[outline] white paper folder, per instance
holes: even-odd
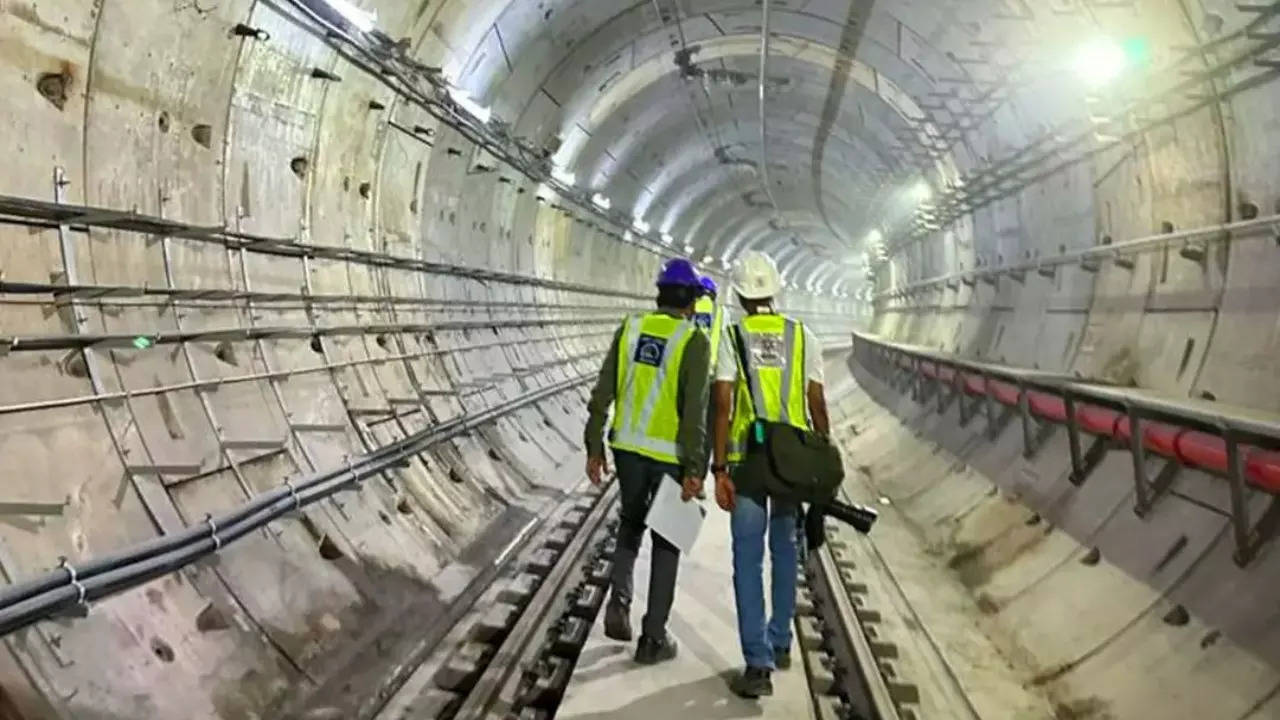
[[[681,553],[687,554],[691,551],[707,512],[696,498],[684,502],[681,498],[682,488],[681,483],[665,475],[661,481],[649,510],[646,522],[649,528],[677,547]]]

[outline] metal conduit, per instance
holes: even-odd
[[[345,466],[287,482],[215,518],[173,534],[157,537],[76,566],[68,563],[34,578],[0,589],[0,636],[56,615],[83,615],[88,609],[87,603],[134,587],[149,580],[185,566],[294,511],[345,490],[351,489],[364,479],[396,465],[438,443],[463,434],[484,423],[588,382],[595,376],[590,374],[572,378],[470,416],[458,417],[349,461]]]

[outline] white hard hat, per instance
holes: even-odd
[[[767,255],[759,251],[749,251],[735,264],[733,280],[734,290],[743,298],[753,300],[772,298],[781,291],[781,279],[774,261]]]

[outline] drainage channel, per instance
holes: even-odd
[[[616,504],[617,482],[613,482],[602,491],[571,500],[534,537],[519,541],[515,569],[482,596],[472,611],[453,629],[374,718],[378,720],[478,720],[485,718],[544,720],[554,717],[580,652],[606,596],[613,549],[611,510]]]

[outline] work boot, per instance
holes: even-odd
[[[791,666],[791,658],[789,648],[774,648],[774,665],[777,670],[788,670]]]
[[[607,638],[622,642],[628,642],[632,639],[633,635],[630,619],[630,608],[621,602],[610,600],[606,606],[604,621],[604,632]]]
[[[749,699],[754,699],[764,696],[769,696],[773,694],[773,689],[770,669],[762,667],[752,667],[748,666],[742,674],[735,677],[730,684],[731,691],[738,696]]]
[[[677,654],[677,647],[675,641],[668,635],[658,638],[643,634],[638,641],[634,659],[638,663],[648,665],[670,660],[675,658]]]

